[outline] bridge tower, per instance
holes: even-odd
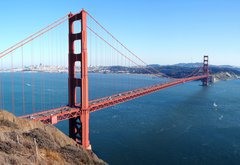
[[[88,76],[87,41],[87,28],[86,19],[87,15],[86,11],[82,10],[81,12],[75,15],[71,13],[68,15],[69,19],[69,39],[68,70],[69,74],[68,81],[68,98],[69,106],[79,108],[80,116],[78,117],[69,119],[69,136],[75,140],[82,145],[85,149],[91,149],[89,138],[89,120],[90,114],[89,110],[88,87]],[[81,67],[80,76],[80,78],[76,78],[75,63],[80,61]],[[82,107],[77,107],[76,103],[77,99],[76,94],[76,88],[80,88],[80,94],[81,98],[80,102]],[[81,25],[81,29],[79,29],[80,33],[74,33],[74,22],[78,20]],[[80,41],[80,47],[81,51],[78,55],[75,50],[74,42],[79,43],[75,41]]]
[[[208,77],[203,79],[202,81],[202,85],[204,86],[208,86],[209,82],[209,62],[208,64],[209,60],[209,58],[206,54],[203,59],[203,74],[208,76]]]

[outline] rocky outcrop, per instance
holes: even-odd
[[[56,165],[67,164],[107,164],[98,158],[92,151],[88,151],[84,149],[74,141],[68,137],[52,125],[45,125],[39,122],[32,121],[18,118],[13,115],[9,112],[0,110],[0,164],[25,164],[29,165],[34,164],[39,164],[43,165],[52,164],[58,164]]]
[[[221,73],[217,73],[213,75],[214,79],[214,81],[224,80],[239,79],[240,77],[240,75],[234,74],[236,73],[228,72],[219,72]]]

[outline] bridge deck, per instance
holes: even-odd
[[[89,111],[92,112],[106,108],[121,103],[143,96],[157,91],[170,87],[187,82],[197,80],[203,79],[208,77],[207,75],[203,75],[201,76],[197,76],[181,79],[166,83],[137,89],[125,92],[110,96],[90,101],[89,104]],[[76,107],[72,107],[66,106],[61,107],[32,114],[23,116],[20,117],[35,120],[42,121],[43,123],[50,124],[55,124],[60,121],[65,120],[79,116],[81,112],[80,108],[81,106],[79,103]]]

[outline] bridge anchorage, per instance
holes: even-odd
[[[68,105],[23,116],[20,117],[33,120],[40,121],[46,124],[55,124],[64,120],[69,120],[69,136],[85,148],[90,150],[91,148],[89,137],[89,125],[90,113],[125,102],[132,100],[136,98],[180,84],[197,80],[202,80],[203,87],[209,85],[209,75],[208,56],[204,56],[203,65],[184,78],[180,78],[178,79],[169,77],[154,68],[150,68],[153,70],[145,69],[149,73],[159,78],[165,77],[169,78],[169,82],[158,82],[154,85],[147,85],[140,88],[136,88],[123,92],[100,98],[92,100],[89,100],[88,65],[87,33],[87,30],[105,44],[111,48],[111,51],[115,51],[118,55],[120,55],[133,64],[139,66],[136,62],[127,57],[112,44],[107,41],[87,25],[87,15],[104,31],[111,37],[111,39],[123,47],[127,52],[146,65],[146,63],[133,53],[121,43],[86,11],[82,10],[80,13],[74,14],[70,13],[64,20],[60,19],[61,22],[48,27],[50,28],[45,31],[48,31],[57,26],[62,22],[68,21],[68,87]],[[29,37],[18,44],[14,47],[12,47],[3,52],[0,57],[5,56],[21,46],[26,44],[41,35],[45,33],[45,32],[40,31],[35,38]],[[77,98],[77,89],[80,89],[80,99]],[[76,63],[80,63],[80,70],[76,69]],[[79,32],[75,34],[75,29],[79,28]],[[77,48],[81,48],[79,52],[76,51]],[[79,26],[75,26],[78,21]],[[24,79],[23,84],[24,86]]]

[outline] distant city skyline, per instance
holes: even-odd
[[[240,1],[234,0],[225,1],[223,0],[210,0],[195,1],[187,0],[179,1],[175,0],[167,1],[149,1],[145,0],[119,1],[112,1],[108,0],[96,1],[91,0],[87,1],[74,0],[70,1],[65,0],[57,1],[49,1],[45,0],[39,1],[28,1],[10,0],[1,2],[1,12],[0,16],[1,24],[0,31],[1,37],[0,52],[6,49],[31,34],[47,25],[60,17],[69,13],[70,11],[74,13],[79,11],[83,8],[93,15],[110,31],[131,50],[149,64],[157,64],[164,65],[182,63],[201,62],[204,54],[209,55],[211,64],[240,66],[240,49],[239,45],[240,41],[240,23],[238,20],[240,16]]]

